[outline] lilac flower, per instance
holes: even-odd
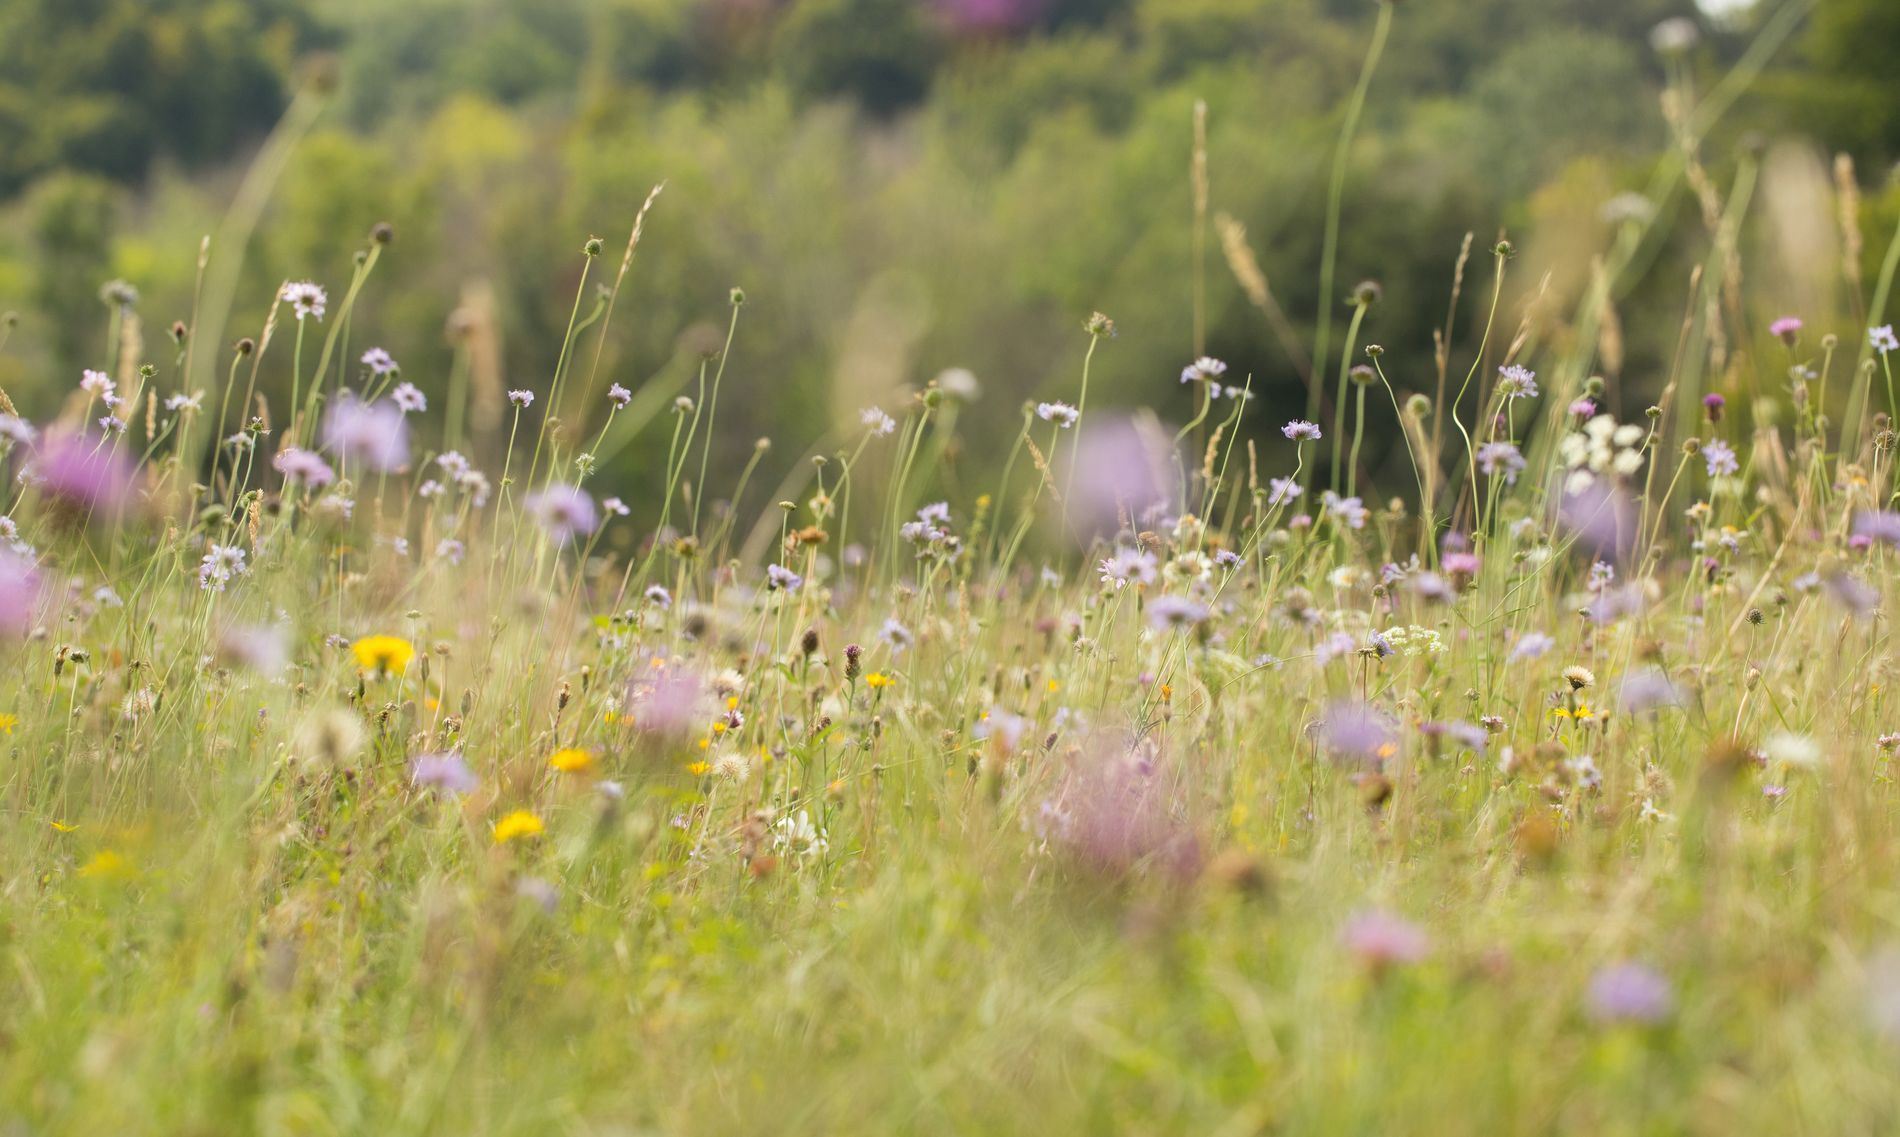
[[[479,787],[479,782],[458,751],[420,755],[411,764],[411,775],[413,784],[453,796],[470,794]]]
[[[893,617],[887,617],[881,625],[877,637],[879,641],[891,647],[895,653],[900,653],[915,642],[914,634],[904,625]]]
[[[1580,419],[1587,419],[1595,415],[1598,409],[1597,403],[1589,397],[1579,397],[1571,402],[1567,409],[1569,414]]]
[[[1354,530],[1364,529],[1370,516],[1370,512],[1359,497],[1341,498],[1332,491],[1327,489],[1322,495],[1322,506],[1327,514]]]
[[[1769,327],[1769,332],[1789,346],[1793,346],[1795,339],[1804,326],[1803,321],[1797,317],[1785,316],[1773,321]]]
[[[1893,325],[1889,324],[1869,329],[1870,346],[1883,355],[1895,351],[1900,351],[1900,337],[1896,336]]]
[[[1158,562],[1154,554],[1138,548],[1121,547],[1111,556],[1102,560],[1098,565],[1101,583],[1119,590],[1131,583],[1142,584],[1152,584],[1156,578]]]
[[[403,412],[391,403],[379,401],[370,405],[351,397],[335,403],[326,414],[323,429],[325,445],[347,463],[358,465],[371,472],[386,473],[399,470],[407,463],[409,455],[409,433]]]
[[[887,436],[895,431],[897,426],[896,422],[888,413],[877,407],[866,407],[859,413],[860,423],[874,436]]]
[[[0,413],[0,440],[12,445],[29,446],[37,442],[38,434],[32,424],[14,415]]]
[[[318,488],[330,484],[335,478],[334,470],[317,453],[294,447],[287,447],[276,454],[272,461],[273,466],[287,481],[300,483],[311,488]]]
[[[1530,632],[1519,638],[1509,654],[1507,662],[1517,662],[1521,660],[1539,658],[1548,652],[1556,644],[1552,636],[1538,632]]]
[[[427,411],[427,398],[412,382],[402,382],[391,393],[391,399],[397,408],[404,413],[420,412]]]
[[[529,390],[511,390],[506,393],[509,403],[518,409],[524,409],[532,405],[535,399],[534,393]]]
[[[1518,365],[1508,365],[1499,368],[1499,377],[1496,390],[1499,394],[1509,399],[1536,397],[1540,394],[1537,384],[1535,372]]]
[[[282,672],[289,661],[289,631],[281,625],[233,625],[224,629],[219,639],[219,654],[225,659],[243,666],[262,675],[273,676]]]
[[[1043,402],[1038,404],[1036,411],[1038,417],[1045,421],[1054,422],[1060,429],[1067,429],[1074,426],[1079,420],[1079,412],[1074,406],[1061,402]]]
[[[1227,371],[1227,365],[1222,361],[1208,357],[1202,357],[1183,369],[1180,380],[1183,384],[1215,380]]]
[[[223,592],[231,579],[249,572],[244,550],[240,547],[212,543],[202,559],[199,572],[201,590]]]
[[[1599,479],[1563,495],[1558,510],[1559,521],[1574,537],[1578,551],[1601,560],[1620,561],[1634,539],[1636,523],[1635,507],[1627,492],[1608,479]]]
[[[1519,473],[1527,467],[1527,462],[1515,444],[1508,441],[1493,441],[1479,447],[1476,457],[1479,467],[1486,476],[1494,477],[1502,473],[1508,484],[1515,484]]]
[[[795,591],[803,584],[803,577],[780,564],[775,563],[768,566],[766,571],[768,591]]]
[[[372,347],[362,355],[360,362],[370,370],[372,375],[380,377],[399,371],[398,365],[389,352],[380,347]]]
[[[1184,814],[1177,780],[1161,767],[1154,754],[1140,748],[1131,752],[1123,741],[1097,740],[1090,748],[1095,751],[1073,771],[1056,797],[1043,803],[1040,826],[1046,839],[1059,844],[1083,867],[1116,878],[1147,869],[1157,869],[1177,879],[1189,878],[1201,868],[1201,844]]]
[[[1291,502],[1303,495],[1304,490],[1293,477],[1271,478],[1269,484],[1268,503],[1273,506],[1280,506]]]
[[[1863,618],[1871,614],[1879,605],[1880,594],[1874,587],[1845,572],[1836,572],[1821,579],[1820,584],[1827,595],[1852,615]]]
[[[102,433],[108,436],[116,434],[123,434],[127,428],[126,421],[115,415],[101,416],[97,421]]]
[[[1861,510],[1854,518],[1852,530],[1854,535],[1882,541],[1900,547],[1900,512],[1877,510]]]
[[[702,728],[711,713],[711,702],[704,683],[697,674],[674,667],[644,667],[627,685],[626,710],[639,730],[675,738],[685,737]]]
[[[321,287],[311,282],[285,282],[280,291],[280,300],[291,305],[296,318],[301,321],[307,317],[313,317],[320,321],[326,313],[327,295]]]
[[[1322,668],[1335,659],[1344,656],[1350,655],[1358,649],[1358,643],[1347,632],[1335,632],[1315,646],[1314,654],[1316,663]]]
[[[631,402],[632,394],[630,390],[618,383],[612,383],[607,393],[607,397],[614,405],[616,409],[623,409]]]
[[[1733,449],[1725,442],[1719,439],[1712,439],[1702,445],[1701,453],[1705,459],[1708,477],[1731,476],[1739,472],[1739,462]]]
[[[598,519],[594,502],[586,492],[577,487],[561,483],[553,483],[523,499],[523,507],[557,543],[566,543],[594,532]]]
[[[169,396],[164,403],[164,407],[167,411],[176,413],[184,411],[195,412],[202,410],[202,392],[189,395],[179,393]]]
[[[946,526],[951,522],[950,508],[948,502],[940,502],[929,504],[919,509],[916,514],[917,520],[925,523]]]
[[[1592,1019],[1603,1024],[1626,1023],[1653,1025],[1666,1021],[1674,1012],[1675,1000],[1671,984],[1660,973],[1642,964],[1626,962],[1600,968],[1592,977],[1586,995],[1587,1010]]]
[[[1157,630],[1182,630],[1195,627],[1205,622],[1210,614],[1207,605],[1188,598],[1175,596],[1159,596],[1147,605],[1146,613],[1149,624]]]
[[[1064,493],[1069,530],[1085,543],[1104,533],[1117,532],[1129,519],[1137,522],[1175,509],[1175,457],[1171,439],[1150,421],[1113,418],[1103,421],[1092,418],[1090,429],[1079,436],[1067,467]]]
[[[41,591],[41,579],[32,559],[10,550],[0,550],[0,634],[15,638],[24,636],[32,629]]]
[[[1282,432],[1287,439],[1297,441],[1317,441],[1323,437],[1319,426],[1312,422],[1304,420],[1294,420],[1284,426]]]
[[[618,496],[610,496],[602,501],[601,506],[608,513],[621,517],[629,516],[631,511],[629,506]]]
[[[650,585],[645,591],[644,597],[651,604],[663,611],[668,610],[672,607],[673,599],[670,592],[664,587],[658,584]]]
[[[1676,683],[1661,668],[1647,668],[1625,676],[1621,684],[1620,699],[1622,709],[1629,713],[1641,713],[1665,707],[1683,705],[1684,694]]]
[[[84,369],[80,383],[81,390],[94,397],[110,396],[116,392],[116,383],[106,372],[90,369]]]
[[[1395,727],[1388,717],[1368,704],[1341,700],[1329,704],[1320,725],[1320,735],[1325,748],[1335,760],[1375,765],[1392,753],[1396,738]]]
[[[438,542],[435,552],[437,558],[446,560],[455,565],[461,564],[466,553],[466,548],[462,541],[452,538],[445,538]]]
[[[1376,972],[1395,966],[1420,963],[1429,955],[1431,950],[1430,938],[1422,928],[1400,916],[1384,910],[1368,910],[1356,914],[1347,921],[1340,934],[1340,944],[1362,964]]]

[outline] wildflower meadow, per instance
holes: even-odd
[[[1377,2],[1356,85],[1337,116],[1317,272],[1326,301],[1286,358],[1222,356],[1201,321],[1207,281],[1235,286],[1262,327],[1286,329],[1248,236],[1218,209],[1225,150],[1207,143],[1208,102],[1180,120],[1195,273],[1146,285],[1190,294],[1191,326],[1138,329],[1083,306],[1047,323],[1049,374],[1032,382],[950,366],[834,402],[819,433],[735,435],[776,379],[771,355],[742,352],[766,291],[681,298],[642,272],[677,220],[720,208],[719,195],[643,182],[570,242],[555,350],[529,368],[497,365],[492,317],[467,295],[438,297],[450,363],[405,367],[430,346],[366,335],[406,249],[402,218],[329,234],[348,270],[247,293],[215,260],[257,215],[202,240],[188,308],[155,313],[133,280],[108,285],[80,366],[0,397],[0,1134],[235,1134],[1886,1134],[1900,1126],[1900,682],[1890,618],[1900,595],[1895,223],[1862,229],[1849,176],[1812,199],[1772,199],[1788,229],[1827,237],[1808,307],[1756,286],[1761,148],[1708,149],[1810,5],[1779,4],[1720,69],[1694,66],[1695,23],[1656,30],[1669,143],[1580,258],[1573,294],[1526,268],[1508,217],[1476,218],[1433,280],[1381,283],[1378,263],[1340,257],[1348,171],[1391,27],[1421,5]],[[691,303],[702,330],[676,383],[615,365],[631,311]],[[1651,343],[1625,336],[1626,299],[1667,241],[1688,254]],[[1137,334],[1180,343],[1174,364],[1103,392]],[[1417,343],[1381,337],[1392,308],[1432,314]]]

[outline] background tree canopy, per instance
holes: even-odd
[[[748,291],[728,380],[745,392],[728,435],[741,462],[750,436],[815,437],[865,404],[954,365],[974,370],[988,394],[971,412],[1010,435],[1022,400],[1072,386],[1084,315],[1108,311],[1123,332],[1097,371],[1102,397],[1189,411],[1172,377],[1197,347],[1229,360],[1260,396],[1256,429],[1305,404],[1299,354],[1324,300],[1315,287],[1328,170],[1344,101],[1359,73],[1376,0],[375,0],[0,0],[0,235],[0,305],[23,316],[0,366],[0,384],[27,406],[54,401],[104,348],[97,264],[135,285],[152,329],[191,319],[199,239],[218,231],[245,171],[299,89],[325,105],[299,140],[247,245],[227,338],[257,330],[283,278],[344,284],[363,232],[386,219],[400,234],[352,342],[387,345],[426,390],[456,364],[445,322],[459,302],[491,314],[505,381],[526,387],[550,374],[580,281],[582,240],[605,237],[609,272],[647,190],[666,181],[604,359],[604,370],[627,385],[686,383],[702,347],[723,337],[730,288]],[[1696,20],[1701,36],[1678,65],[1699,85],[1713,85],[1783,0],[1713,23],[1685,0],[1409,0],[1401,5],[1351,161],[1340,257],[1341,288],[1370,277],[1386,290],[1366,333],[1388,347],[1388,372],[1424,391],[1460,245],[1509,231],[1522,252],[1509,307],[1578,296],[1617,194],[1642,189],[1673,137],[1659,105],[1668,63],[1650,47],[1650,29],[1670,17]],[[1700,149],[1718,183],[1744,155],[1774,151],[1772,191],[1827,181],[1835,152],[1851,155],[1862,187],[1869,278],[1899,210],[1883,186],[1900,146],[1900,9],[1886,0],[1830,0],[1815,7],[1755,89]],[[1192,125],[1196,100],[1207,102],[1212,208],[1237,220],[1294,332],[1278,336],[1228,271],[1214,236],[1206,262],[1205,344],[1194,343]],[[1668,344],[1696,242],[1666,240],[1619,303],[1631,343]],[[1836,265],[1760,287],[1846,311]],[[1617,378],[1638,399],[1665,360],[1635,357]],[[663,458],[634,447],[615,458],[625,477],[650,474]],[[1694,229],[1694,204],[1673,200],[1676,226]]]

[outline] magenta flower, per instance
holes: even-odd
[[[1792,347],[1804,325],[1802,320],[1796,317],[1784,316],[1773,321],[1769,328],[1770,333],[1780,339],[1787,345]]]
[[[333,482],[335,478],[334,470],[317,453],[295,447],[286,447],[273,458],[272,465],[287,481],[300,483],[309,488],[319,488]]]
[[[132,489],[133,470],[130,460],[116,448],[102,440],[67,434],[48,438],[39,451],[34,466],[34,474],[42,491],[50,498],[67,506],[101,514],[116,514],[128,503]]]

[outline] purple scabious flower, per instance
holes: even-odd
[[[1064,507],[1070,532],[1083,542],[1120,531],[1129,519],[1139,522],[1145,518],[1174,511],[1177,485],[1174,473],[1176,458],[1171,438],[1147,421],[1123,418],[1091,419],[1091,429],[1078,437],[1064,477]]]
[[[767,567],[766,574],[768,591],[796,591],[803,583],[803,577],[782,565],[775,563]]]
[[[479,782],[458,751],[420,755],[411,764],[411,777],[414,785],[450,795],[466,795],[478,788]]]
[[[200,586],[202,590],[222,592],[233,578],[249,573],[245,551],[240,547],[212,543],[201,561],[199,572]]]
[[[1568,408],[1568,413],[1580,419],[1587,419],[1595,415],[1598,409],[1597,404],[1594,400],[1588,397],[1580,397],[1572,401]]]
[[[1900,512],[1874,509],[1857,512],[1851,530],[1854,536],[1884,541],[1895,546],[1900,546]]]
[[[1362,964],[1376,972],[1400,965],[1416,964],[1427,958],[1431,950],[1430,937],[1421,927],[1389,911],[1376,909],[1358,912],[1345,923],[1340,934],[1340,944]]]
[[[1183,630],[1195,627],[1205,622],[1210,614],[1207,605],[1189,598],[1174,596],[1159,596],[1146,606],[1146,614],[1149,624],[1158,630]]]
[[[1074,426],[1079,420],[1079,412],[1074,406],[1059,402],[1042,402],[1037,405],[1036,413],[1042,420],[1054,423],[1061,429],[1067,429]]]
[[[1341,700],[1328,705],[1320,725],[1320,737],[1326,749],[1335,760],[1375,765],[1391,754],[1395,748],[1396,733],[1393,723],[1387,716],[1368,704]]]
[[[874,406],[861,409],[859,417],[861,424],[871,435],[881,437],[891,435],[896,429],[897,423],[888,413]]]
[[[523,503],[524,510],[559,544],[593,533],[598,523],[596,507],[591,497],[578,487],[555,482],[526,497]]]
[[[1316,441],[1322,438],[1321,428],[1316,424],[1306,420],[1295,420],[1288,423],[1283,427],[1282,432],[1287,439],[1297,441]]]
[[[507,398],[509,403],[518,409],[524,409],[532,405],[535,399],[533,391],[523,389],[507,391]]]
[[[380,347],[371,347],[361,357],[362,364],[367,367],[374,376],[388,375],[399,370],[398,364],[388,351]]]
[[[41,592],[41,579],[32,559],[10,550],[0,549],[0,634],[16,638],[24,636],[31,631]]]
[[[632,394],[630,390],[617,382],[611,384],[607,394],[608,399],[613,403],[616,409],[623,409],[631,402]]]
[[[1227,363],[1210,357],[1201,357],[1183,369],[1180,380],[1183,384],[1210,381],[1218,378],[1227,371]]]
[[[1514,645],[1508,657],[1509,662],[1539,658],[1548,652],[1556,644],[1552,636],[1539,632],[1530,632],[1520,637]]]
[[[1559,522],[1574,536],[1578,551],[1600,560],[1620,561],[1634,539],[1637,521],[1635,507],[1628,493],[1608,479],[1598,479],[1562,496],[1558,509]]]
[[[1879,606],[1880,594],[1875,588],[1851,574],[1837,571],[1822,578],[1819,583],[1827,596],[1854,616],[1864,618],[1870,615]]]
[[[1271,478],[1269,483],[1268,504],[1274,506],[1288,504],[1303,495],[1304,490],[1293,477]]]
[[[1535,372],[1519,365],[1508,365],[1499,368],[1499,378],[1497,384],[1498,393],[1509,399],[1537,397],[1540,393],[1537,385]]]
[[[1664,1022],[1675,1012],[1675,997],[1669,981],[1657,971],[1639,963],[1623,962],[1601,968],[1592,977],[1586,993],[1587,1010],[1593,1020],[1606,1024],[1626,1023],[1642,1025],[1655,1025]]]
[[[1893,325],[1889,324],[1869,329],[1869,338],[1871,347],[1876,351],[1884,355],[1894,351],[1900,351],[1900,337],[1896,336]]]
[[[1330,489],[1322,493],[1322,506],[1326,514],[1354,530],[1364,529],[1370,517],[1370,512],[1359,496],[1341,498]]]
[[[93,513],[116,514],[130,499],[134,472],[131,463],[119,449],[100,440],[73,434],[49,435],[33,461],[33,477],[45,495],[64,505]]]
[[[402,413],[422,412],[427,410],[426,396],[412,382],[402,382],[391,393],[391,400]]]
[[[1527,462],[1516,445],[1508,441],[1493,441],[1480,446],[1476,454],[1477,465],[1485,475],[1493,477],[1503,474],[1508,484],[1515,484],[1519,473],[1527,467]]]
[[[1113,555],[1102,560],[1098,566],[1101,583],[1119,590],[1132,583],[1142,585],[1153,583],[1157,576],[1158,561],[1153,553],[1134,547],[1123,546],[1117,549]]]
[[[391,403],[380,401],[369,405],[351,397],[335,403],[326,414],[323,431],[325,446],[337,454],[344,462],[358,465],[371,472],[386,473],[400,470],[409,459],[409,433],[403,412]]]
[[[628,683],[625,710],[640,731],[682,739],[703,726],[714,710],[706,686],[697,674],[680,668],[661,665],[663,661],[655,659]]]
[[[1468,552],[1450,552],[1443,555],[1442,564],[1443,571],[1454,578],[1461,577],[1469,579],[1478,575],[1482,567],[1482,558],[1479,554]]]
[[[1729,476],[1737,474],[1740,468],[1739,462],[1734,449],[1721,439],[1712,439],[1702,445],[1701,452],[1705,459],[1708,477]]]
[[[335,478],[334,470],[315,452],[287,446],[273,457],[272,466],[288,481],[297,482],[311,488],[317,488],[330,484]]]
[[[1683,705],[1684,694],[1676,683],[1661,668],[1647,668],[1624,676],[1620,691],[1621,708],[1627,713],[1641,713],[1666,707]]]
[[[290,640],[289,632],[283,625],[231,625],[222,630],[219,640],[219,653],[225,659],[239,664],[262,675],[276,675],[282,672],[289,662]]]

